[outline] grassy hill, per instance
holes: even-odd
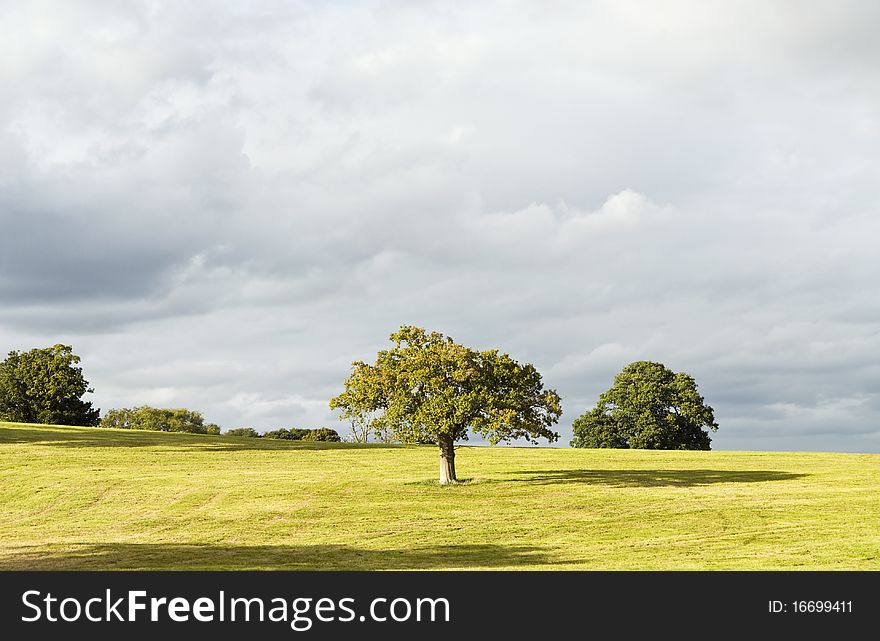
[[[458,473],[468,481],[452,488],[437,485],[438,452],[434,447],[285,442],[256,439],[0,423],[0,569],[647,569],[880,569],[880,455],[866,454],[640,451],[462,447],[457,454]]]

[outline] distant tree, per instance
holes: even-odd
[[[105,428],[144,430],[206,434],[220,434],[220,428],[215,424],[205,424],[201,413],[183,408],[156,408],[148,406],[141,406],[132,408],[119,408],[108,411],[100,422],[100,427]]]
[[[333,429],[324,427],[315,429],[283,428],[265,432],[262,436],[269,439],[288,440],[321,441],[327,441],[338,442],[342,440],[339,434]]]
[[[364,443],[368,442],[370,433],[370,423],[369,419],[365,417],[354,416],[349,419],[350,429],[351,441],[357,443]]]
[[[261,434],[252,428],[248,427],[244,427],[240,428],[235,428],[227,431],[223,433],[224,436],[247,437],[260,438]]]
[[[284,428],[268,431],[262,435],[264,438],[286,440],[301,440],[311,431],[307,429],[291,428],[290,429]]]
[[[522,365],[497,350],[477,351],[463,346],[437,332],[428,333],[419,327],[406,326],[391,335],[395,347],[378,353],[376,363],[354,362],[343,392],[330,400],[330,408],[341,409],[341,420],[359,419],[369,420],[371,429],[378,437],[388,430],[395,437],[406,443],[435,442],[440,448],[440,484],[453,483],[457,481],[454,463],[456,441],[467,439],[469,429],[493,443],[523,437],[534,443],[539,436],[554,442],[559,436],[550,429],[561,413],[560,399],[554,390],[544,390],[540,373],[530,364]]]
[[[116,408],[108,411],[100,421],[99,427],[111,429],[147,429],[137,425],[133,415],[138,408]]]
[[[307,441],[337,442],[341,442],[341,438],[337,431],[326,427],[322,427],[315,429],[309,430],[302,440]]]
[[[399,438],[395,434],[394,430],[387,426],[376,428],[373,433],[379,441],[384,444],[397,444],[401,442]],[[423,444],[425,443],[436,444],[436,441],[416,440],[415,443]],[[454,450],[453,455],[454,457]]]
[[[14,422],[90,426],[98,425],[100,413],[90,402],[81,399],[85,394],[93,392],[79,367],[80,357],[74,354],[71,346],[58,344],[51,347],[33,349],[26,352],[11,351],[0,365],[0,419]]]
[[[693,378],[686,373],[675,373],[659,362],[637,361],[627,366],[615,377],[612,387],[600,395],[597,405],[574,421],[572,447],[599,448],[669,449],[709,450],[711,440],[707,430],[717,430],[713,409],[705,403]]]

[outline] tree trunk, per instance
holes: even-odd
[[[455,460],[454,442],[450,439],[446,440],[439,440],[440,452],[440,484],[451,484],[457,482],[455,467]]]

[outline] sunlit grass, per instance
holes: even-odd
[[[457,474],[467,481],[451,488],[437,485],[438,452],[431,446],[364,446],[82,428],[0,424],[0,569],[590,569],[880,569],[880,454],[633,451],[463,447],[457,451]]]

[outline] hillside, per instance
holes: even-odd
[[[444,488],[436,483],[438,456],[436,447],[333,444],[0,423],[0,569],[632,569],[880,569],[880,454],[681,452],[462,447],[456,457],[459,475],[467,482]]]

